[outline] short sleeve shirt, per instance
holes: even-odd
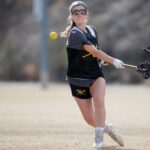
[[[83,45],[86,44],[93,45],[93,43],[87,39],[88,38],[86,37],[91,35],[88,33],[83,33],[77,30],[72,30],[69,37],[67,45],[70,49],[71,48],[81,50],[83,49]]]
[[[84,50],[83,45],[86,44],[93,45],[97,46],[97,37],[93,37],[88,29],[87,30],[88,32],[86,33],[81,31],[76,27],[74,27],[71,31],[69,36],[68,39],[67,44],[68,62],[68,68],[67,75],[69,78],[71,84],[78,85],[86,86],[86,83],[89,83],[95,79],[99,77],[103,77],[103,75],[99,62],[99,60],[91,55],[88,55],[88,57],[82,57],[90,53]],[[85,80],[86,78],[86,82]]]

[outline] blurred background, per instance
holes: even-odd
[[[124,62],[129,64],[138,65],[146,60],[149,56],[143,52],[142,48],[150,45],[150,1],[148,0],[92,0],[86,0],[90,13],[89,24],[95,26],[98,32],[100,49],[113,56],[123,60]],[[33,0],[4,0],[0,2],[0,81],[32,81],[37,82],[40,80],[41,62],[41,30],[42,28],[41,23],[33,14]],[[46,39],[48,43],[46,56],[47,60],[45,61],[46,65],[48,81],[59,82],[66,82],[65,79],[67,67],[67,56],[65,47],[66,39],[58,38],[57,40],[53,41],[49,39],[48,35],[50,31],[62,32],[67,25],[68,11],[69,6],[73,0],[47,0],[46,8],[47,12],[47,35]],[[120,70],[115,69],[111,65],[104,68],[105,77],[108,83],[112,83],[117,82],[134,84],[141,83],[148,83],[149,81],[144,79],[141,75],[131,68]]]

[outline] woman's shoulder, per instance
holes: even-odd
[[[96,30],[95,26],[91,25],[86,25],[87,28],[91,28],[92,29],[96,32]]]
[[[94,37],[98,37],[96,29],[94,26],[86,25],[87,28]]]
[[[78,36],[76,37],[84,36],[83,32],[75,26],[75,27],[72,28],[70,32],[70,35],[68,36]]]
[[[70,34],[71,33],[78,33],[76,34],[81,33],[83,32],[78,28],[79,27],[74,26],[71,30]]]

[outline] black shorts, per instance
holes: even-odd
[[[69,82],[72,94],[72,96],[79,97],[77,98],[84,99],[88,99],[92,97],[90,91],[90,87],[95,81],[97,79],[100,77],[104,78],[104,76],[102,72],[101,76],[98,77],[94,79],[87,79],[81,78],[67,77],[68,82]]]
[[[71,92],[72,92],[72,96],[79,97],[77,98],[84,99],[88,99],[92,97],[90,93],[90,91],[89,87],[83,87],[70,84]]]

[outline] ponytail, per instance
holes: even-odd
[[[75,24],[71,18],[71,16],[69,16],[68,19],[70,24],[66,27],[66,29],[62,32],[61,32],[60,36],[61,34],[61,37],[67,38],[69,35],[71,30],[75,25]]]

